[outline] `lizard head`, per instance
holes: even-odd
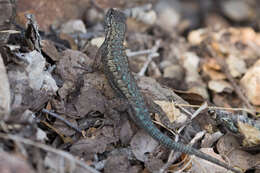
[[[105,32],[107,33],[107,31],[112,29],[113,30],[117,33],[120,34],[124,34],[126,30],[126,17],[124,13],[122,12],[111,8],[111,10],[110,8],[106,14],[105,18],[104,23]]]

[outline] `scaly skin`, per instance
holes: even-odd
[[[210,110],[210,112],[209,112],[216,121],[219,125],[220,124],[226,128],[231,132],[236,134],[240,134],[238,122],[245,124],[250,127],[253,128],[254,128],[259,131],[260,131],[260,125],[256,123],[256,121],[255,120],[250,118],[243,115],[235,114],[230,113],[230,112],[219,110]]]
[[[133,118],[134,122],[146,131],[150,135],[161,144],[167,148],[186,153],[191,155],[195,155],[201,158],[238,173],[241,172],[231,167],[225,163],[202,152],[189,146],[185,146],[184,144],[175,142],[170,138],[162,133],[152,122],[147,108],[143,97],[138,88],[135,80],[129,68],[128,61],[123,44],[126,28],[126,17],[122,12],[112,9],[107,12],[105,19],[104,25],[106,34],[104,42],[100,48],[101,60],[103,65],[103,69],[106,76],[111,86],[118,96],[127,100],[131,108],[131,113],[133,114]]]

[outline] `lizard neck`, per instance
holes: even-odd
[[[124,47],[123,43],[124,41],[124,37],[122,35],[118,34],[114,34],[112,35],[106,39],[107,44],[109,47],[108,46],[108,51],[112,53],[112,57],[116,58],[117,57],[122,57],[124,52]]]
[[[123,44],[124,39],[125,37],[125,33],[124,29],[120,29],[120,27],[116,25],[113,25],[111,28],[106,30],[106,35],[105,40],[111,43],[119,43]]]

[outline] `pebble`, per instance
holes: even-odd
[[[246,64],[244,60],[235,56],[231,54],[226,60],[226,62],[228,66],[230,72],[233,77],[239,77],[247,71]]]
[[[98,37],[94,38],[90,41],[91,45],[96,45],[94,46],[100,47],[104,41],[106,39],[103,37]]]
[[[223,80],[213,80],[209,81],[208,85],[209,89],[210,89],[216,92],[217,93],[221,93],[225,91],[226,92],[231,93],[233,90],[233,88],[230,83],[227,82]]]
[[[178,65],[172,65],[167,67],[166,67],[163,72],[164,72],[163,75],[164,78],[174,78],[180,80],[183,78],[184,71],[183,68],[182,68]]]
[[[245,1],[239,0],[225,0],[227,1],[222,1],[223,3],[221,5],[223,13],[228,17],[234,21],[238,22],[241,21],[247,20],[251,18],[252,14],[252,10]]]
[[[242,87],[243,87],[248,98],[250,102],[254,105],[260,105],[260,60],[258,60],[245,74],[242,78],[240,82]]]
[[[61,33],[70,34],[85,33],[87,32],[87,30],[82,20],[75,19],[77,20],[71,20],[65,23],[61,26]]]
[[[180,11],[180,5],[178,1],[176,0],[162,0],[155,4],[155,10],[157,13],[158,14],[157,19],[157,24],[166,30],[172,32],[175,27],[179,24],[181,16]]]

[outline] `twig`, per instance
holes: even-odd
[[[172,101],[173,105],[178,106],[178,108],[179,108],[184,112],[191,117],[192,117],[193,113],[195,113],[195,111],[192,113],[188,110],[184,108],[184,106],[182,105],[186,105],[188,107],[187,105],[190,105],[188,104],[182,104],[174,103],[174,101]]]
[[[209,109],[216,110],[225,110],[240,111],[244,111],[249,113],[253,115],[254,115],[253,111],[249,109],[243,108],[229,108],[223,107],[211,106],[206,107]],[[179,107],[188,107],[195,108],[199,108],[202,106],[198,105],[182,104],[175,103],[173,104]]]
[[[151,54],[153,51],[153,49],[149,49],[145,50],[142,50],[133,52],[127,51],[126,52],[127,56],[130,57],[138,56],[142,55]]]
[[[0,134],[0,138],[17,141],[17,142],[24,143],[24,144],[33,146],[44,150],[47,151],[54,153],[63,157],[67,159],[73,163],[75,163],[79,165],[88,171],[88,172],[93,173],[100,173],[100,172],[91,167],[87,165],[83,162],[75,158],[74,156],[67,152],[53,148],[47,145],[41,143],[35,142],[25,138],[14,135],[7,134],[1,133]]]
[[[192,118],[193,119],[198,115],[202,112],[200,111],[202,111],[208,108],[207,102],[205,102],[193,113]]]
[[[70,122],[59,115],[50,111],[46,109],[42,109],[42,112],[45,113],[46,113],[60,120],[65,123],[65,124],[73,129],[77,132],[81,134],[83,134],[81,130],[77,127],[75,126]]]
[[[145,71],[147,70],[148,66],[152,60],[152,58],[157,57],[160,55],[157,53],[153,53],[155,54],[150,54],[147,59],[147,60],[144,64],[142,68],[138,74],[140,76],[144,76]]]
[[[159,173],[161,173],[165,172],[165,170],[169,168],[169,166],[173,164],[181,155],[183,153],[179,152],[176,152],[173,156],[173,151],[171,151],[171,152],[168,159],[167,163],[160,169]],[[200,131],[202,132],[197,133],[193,139],[192,139],[188,145],[192,145],[197,141],[202,138],[205,134],[205,131]],[[205,104],[203,104],[200,109],[196,110],[193,114],[192,113],[191,120],[195,118],[201,111],[202,110],[203,110],[205,106],[208,106]],[[177,134],[180,134],[182,130],[186,127],[186,125],[182,125],[184,126],[181,126],[178,130]],[[179,135],[176,135],[175,140],[175,142],[177,142],[179,138]],[[188,162],[186,166],[183,167],[185,167],[191,162]],[[187,109],[182,108],[185,110]]]
[[[154,47],[151,49],[151,52],[148,56],[147,60],[144,64],[142,68],[138,74],[139,76],[143,76],[145,72],[148,67],[148,66],[152,60],[152,58],[160,56],[159,55],[157,52],[157,51],[159,48],[160,44],[160,40],[157,40]]]
[[[177,173],[183,173],[183,172],[191,163],[194,158],[194,156],[190,156],[190,157],[189,161],[179,170],[175,172]]]
[[[96,32],[91,32],[83,33],[71,34],[71,37],[75,39],[77,38],[86,40],[89,39],[101,36],[103,35],[103,32],[98,31]]]
[[[177,152],[173,155],[170,154],[168,160],[166,164],[164,164],[164,166],[160,169],[159,173],[164,173],[169,167],[171,165],[180,157],[182,153],[181,152]],[[197,133],[193,139],[192,139],[188,145],[192,146],[195,143],[205,135],[206,131],[202,131],[198,133]],[[187,164],[188,166],[190,162],[188,162]]]

